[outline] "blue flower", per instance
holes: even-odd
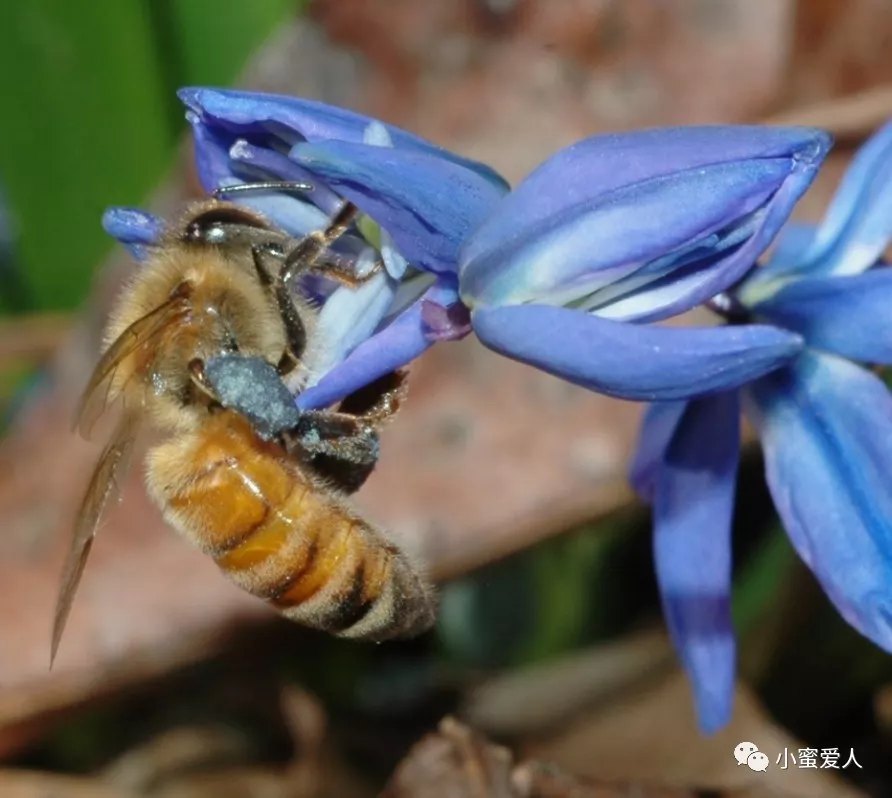
[[[543,164],[497,205],[462,246],[459,263],[460,293],[479,339],[492,349],[580,385],[621,398],[643,400],[682,398],[734,386],[774,368],[800,351],[803,339],[797,334],[760,325],[702,329],[663,328],[645,324],[666,319],[694,307],[740,280],[775,236],[810,182],[829,148],[829,136],[814,129],[731,126],[660,129],[592,137],[563,150]]]
[[[266,215],[274,224],[298,238],[324,227],[345,199],[352,202],[364,213],[357,227],[361,234],[347,234],[334,245],[360,271],[380,256],[386,268],[357,290],[341,286],[324,294],[316,330],[325,347],[309,367],[308,387],[297,398],[302,407],[327,406],[373,379],[412,360],[438,340],[468,333],[462,324],[448,330],[426,323],[432,307],[452,318],[447,309],[458,305],[456,266],[460,243],[507,190],[507,184],[490,167],[458,156],[416,136],[362,115],[316,102],[275,95],[192,87],[179,92],[194,132],[197,169],[204,188],[209,191],[254,181],[293,181],[313,185],[305,194],[275,191],[233,195],[233,199]],[[155,217],[133,208],[112,208],[105,214],[104,226],[140,260],[157,240],[163,224]]]
[[[730,535],[739,447],[738,411],[741,405],[758,430],[765,455],[767,481],[778,513],[795,548],[847,622],[884,649],[892,651],[892,494],[887,487],[892,467],[892,399],[880,378],[850,361],[892,365],[892,272],[880,260],[892,234],[892,123],[879,132],[856,156],[820,227],[792,225],[785,229],[770,260],[717,302],[731,322],[764,322],[801,335],[807,346],[793,361],[737,389],[701,398],[652,405],[645,419],[631,476],[637,491],[653,505],[655,567],[671,634],[692,682],[701,726],[709,732],[723,726],[730,718],[735,672],[735,645],[730,610],[731,568]]]
[[[360,290],[339,289],[322,304],[319,333],[328,343],[326,361],[316,363],[298,402],[303,408],[329,405],[369,380],[416,357],[437,340],[462,337],[472,330],[490,348],[601,392],[632,399],[665,399],[688,396],[739,384],[792,358],[803,346],[800,335],[760,325],[705,329],[667,329],[643,323],[665,319],[697,305],[737,281],[768,245],[811,180],[829,145],[827,135],[811,129],[750,127],[679,128],[594,137],[556,154],[511,192],[495,172],[391,126],[342,109],[295,98],[211,89],[186,89],[180,92],[194,130],[199,175],[208,190],[261,179],[304,181],[315,188],[303,196],[276,192],[238,197],[296,236],[321,228],[344,198],[366,213],[372,235],[348,236],[338,243],[342,254],[359,260],[380,254],[388,268]],[[155,232],[155,221],[116,210],[106,217],[106,227],[139,254]]]
[[[457,268],[460,303],[443,296],[427,298],[427,313],[416,307],[403,327],[384,331],[392,340],[367,341],[351,357],[354,368],[372,371],[374,360],[388,352],[418,351],[417,343],[435,336],[430,327],[435,320],[458,320],[453,329],[445,324],[443,338],[472,329],[485,345],[503,354],[598,391],[630,400],[669,399],[705,394],[744,383],[793,358],[803,348],[800,334],[760,324],[698,330],[648,326],[694,307],[738,281],[770,243],[813,178],[830,145],[828,134],[813,129],[734,126],[662,129],[589,138],[554,155],[511,192],[487,208],[460,247]],[[381,206],[413,207],[422,220],[428,207],[443,196],[435,179],[414,185],[411,200],[390,163],[345,160],[316,146],[314,158],[302,163],[327,179],[360,180]]]

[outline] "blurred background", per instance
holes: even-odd
[[[442,587],[439,626],[415,642],[374,646],[343,643],[282,622],[227,583],[213,565],[167,529],[145,497],[138,467],[99,536],[53,672],[47,671],[52,610],[74,513],[99,448],[69,433],[69,414],[95,360],[107,307],[133,266],[102,232],[99,218],[108,205],[138,204],[167,215],[199,192],[176,88],[189,84],[234,85],[319,99],[377,116],[493,166],[514,182],[551,153],[586,134],[653,125],[769,121],[822,125],[837,134],[837,147],[796,215],[818,220],[855,148],[892,114],[892,2],[886,0],[603,0],[114,0],[32,0],[0,3],[0,424],[0,798],[11,796],[426,796],[748,796],[892,795],[892,659],[845,626],[789,547],[772,510],[755,449],[741,470],[736,528],[735,615],[740,639],[741,677],[732,727],[706,739],[696,729],[689,690],[666,643],[650,558],[649,519],[624,482],[641,408],[592,395],[489,354],[471,340],[436,347],[413,368],[410,402],[384,438],[382,463],[356,501],[426,559]],[[838,770],[800,768],[800,749],[853,751],[858,763]],[[772,758],[764,774],[738,767],[731,752],[746,739]]]

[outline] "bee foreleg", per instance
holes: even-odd
[[[271,249],[269,245],[260,243],[251,247],[253,262],[260,282],[270,289],[282,322],[286,338],[286,348],[277,367],[280,374],[290,373],[298,364],[305,351],[307,343],[307,333],[302,319],[289,293],[286,281],[281,278],[284,268],[273,277],[265,262],[265,258],[279,258],[277,248]]]
[[[350,288],[355,289],[363,285],[384,269],[383,260],[379,257],[371,267],[362,274],[357,274],[355,270],[336,259],[328,258],[322,258],[307,270],[332,279]]]
[[[358,214],[358,209],[352,202],[344,202],[332,218],[325,230],[320,234],[325,246],[329,245],[345,233]]]
[[[331,245],[346,232],[358,213],[356,206],[346,201],[324,230],[310,234],[301,239],[286,255],[279,279],[286,284],[305,272],[316,272],[350,287],[355,288],[365,283],[383,268],[383,263],[380,258],[366,273],[359,275],[352,269],[335,258],[326,258],[326,252]]]

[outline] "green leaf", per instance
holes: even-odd
[[[39,308],[73,308],[89,290],[92,271],[110,244],[99,223],[107,205],[140,202],[166,166],[175,140],[169,121],[150,20],[141,0],[118,0],[112,3],[73,3],[68,0],[30,0],[24,3],[0,3],[0,29],[6,33],[0,53],[0,93],[5,105],[0,134],[0,174],[20,235],[19,250],[28,280]]]

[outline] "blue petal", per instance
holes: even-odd
[[[221,130],[205,124],[197,114],[189,112],[185,115],[193,131],[195,162],[199,180],[206,191],[211,192],[219,187],[246,182],[235,175],[229,153],[230,148],[236,139],[227,131]]]
[[[628,275],[634,275],[647,263],[708,236],[755,211],[768,201],[789,173],[790,162],[784,159],[744,163],[723,164],[621,187],[605,195],[598,190],[594,197],[546,218],[500,242],[498,248],[480,252],[479,239],[480,231],[476,231],[462,249],[460,269],[462,296],[476,305],[499,305],[538,301],[560,303],[584,297]],[[510,213],[512,203],[501,203],[483,227],[484,232],[495,220]]]
[[[151,248],[156,245],[166,226],[164,220],[150,213],[137,208],[116,206],[106,210],[102,218],[102,225],[106,232],[124,245],[135,259],[139,261],[145,260]]]
[[[292,149],[291,157],[314,174],[318,175],[390,233],[399,251],[408,261],[421,268],[438,273],[455,272],[458,248],[469,232],[492,209],[503,193],[475,172],[427,152],[331,141],[319,144],[299,144]]]
[[[701,728],[708,734],[718,730],[730,720],[734,690],[736,649],[730,604],[731,576],[731,532],[739,451],[739,403],[736,391],[691,402],[680,420],[655,480],[654,499],[654,559],[663,605],[671,636],[691,681]]]
[[[786,279],[804,276],[854,275],[865,271],[877,262],[892,237],[892,121],[874,135],[857,153],[832,201],[823,221],[810,237],[800,237],[797,252],[791,245],[771,258],[764,268],[757,270],[741,289],[741,297],[747,302],[754,302],[768,295]]]
[[[588,259],[591,271],[661,256],[680,245],[696,230],[705,231],[729,223],[746,211],[737,205],[747,197],[774,192],[784,180],[792,184],[787,193],[800,196],[829,148],[829,137],[821,131],[803,128],[709,127],[704,128],[673,128],[592,137],[561,151],[524,180],[474,233],[462,251],[463,292],[484,303],[497,300],[485,298],[488,281],[501,276],[498,268],[487,278],[485,264],[491,259],[504,266],[507,257],[498,255],[507,246],[518,251],[520,242],[546,235],[586,209],[608,204],[608,196],[620,191],[623,198],[643,193],[642,202],[652,209],[656,198],[662,199],[657,218],[648,219],[642,214],[628,213],[609,233],[607,245],[617,251],[610,257],[598,258],[604,241],[581,238],[576,258]],[[547,269],[565,270],[566,247],[541,268],[547,281]],[[681,210],[692,199],[704,219],[685,219]],[[687,236],[673,235],[674,217],[681,217],[689,230]],[[630,241],[622,249],[622,239],[643,233],[650,238],[644,242]],[[698,180],[699,171],[706,169],[711,178]],[[769,238],[780,226],[773,218]],[[571,273],[585,271],[584,265],[569,268]],[[511,286],[504,286],[499,294],[507,294]],[[668,213],[673,221],[665,221],[663,214]]]
[[[388,311],[395,296],[399,283],[383,270],[357,288],[345,286],[338,287],[326,300],[319,314],[312,338],[321,342],[320,351],[310,354],[309,359],[311,381],[325,374],[342,361],[365,340],[373,334]],[[369,249],[373,263],[376,255]],[[362,260],[356,265],[361,268]]]
[[[195,148],[195,159],[199,178],[206,191],[211,192],[218,188],[260,180],[307,180],[307,173],[285,157],[271,151],[262,154],[227,131],[206,124],[196,115],[191,113],[186,115],[192,125]],[[281,229],[293,236],[300,237],[326,226],[330,215],[299,195],[277,192],[238,195],[238,202],[263,214]],[[329,199],[325,187],[319,186],[315,193],[321,194],[323,199]]]
[[[765,210],[761,209],[744,219],[738,220],[729,228],[702,237],[667,255],[656,258],[630,275],[607,287],[598,290],[588,299],[572,306],[588,309],[605,318],[640,321],[663,317],[667,306],[672,307],[676,300],[683,300],[691,294],[692,288],[715,272],[717,267],[723,268],[729,256],[736,253],[742,244],[752,237],[763,223]]]
[[[312,189],[304,193],[291,195],[295,198],[303,197],[328,217],[334,216],[340,208],[343,201],[337,194],[318,180],[314,180],[312,175],[281,153],[262,147],[255,146],[243,139],[237,139],[229,149],[229,157],[238,165],[255,170],[261,175],[261,179],[274,179],[312,185]]]
[[[807,352],[792,365],[759,381],[746,390],[747,407],[760,433],[765,454],[767,479],[776,506],[792,542],[803,561],[810,567],[841,614],[852,626],[886,650],[892,650],[892,493],[889,489],[889,476],[892,472],[892,398],[883,382],[872,374],[840,358]]]
[[[565,305],[588,296],[597,300],[597,291],[610,284],[613,293],[629,294],[611,316],[632,320],[656,320],[676,315],[706,300],[738,281],[767,247],[814,176],[824,152],[806,158],[789,157],[717,164],[633,184],[576,204],[521,231],[514,228],[513,220],[504,223],[511,236],[498,242],[491,229],[516,209],[516,203],[503,202],[461,250],[460,267],[462,295],[467,305],[514,304],[531,301]],[[747,238],[737,235],[734,228],[746,228]],[[648,261],[658,261],[660,269],[648,268]],[[672,280],[676,271],[682,279]]]
[[[467,253],[468,259],[475,259],[499,247],[531,226],[620,188],[692,170],[724,164],[756,163],[760,160],[794,159],[819,165],[830,145],[828,134],[817,129],[755,126],[704,126],[666,128],[593,136],[558,152],[525,178],[504,202],[497,218],[492,218],[476,232],[474,244]]]
[[[664,460],[666,451],[689,404],[687,400],[651,403],[645,411],[640,427],[637,445],[629,471],[629,482],[642,500],[652,504],[657,477]]]
[[[306,389],[297,396],[297,405],[304,409],[327,407],[378,378],[409,363],[433,345],[437,340],[428,334],[423,319],[423,304],[425,299],[447,306],[457,301],[457,291],[451,284],[440,282],[427,291],[423,298],[414,303],[382,330],[364,341],[341,363],[323,377],[317,384]]]
[[[884,251],[892,234],[892,121],[883,127],[858,151],[833,200],[810,248],[806,251],[797,271],[807,271],[812,274],[857,274],[871,267]]]
[[[363,142],[370,124],[382,125],[387,131],[395,148],[420,151],[450,161],[475,172],[501,191],[507,190],[507,184],[501,176],[485,164],[458,156],[402,129],[382,123],[364,115],[319,102],[281,95],[197,87],[180,89],[178,96],[187,107],[211,123],[241,134],[274,132],[291,145],[302,139],[313,142],[332,140],[357,143]]]
[[[705,328],[659,327],[610,321],[569,309],[542,305],[521,305],[502,308],[480,308],[473,312],[472,321],[475,332],[484,344],[495,351],[592,390],[625,399],[656,401],[679,399],[708,394],[738,386],[778,367],[796,355],[802,349],[802,339],[797,335],[771,327],[754,325]]]
[[[808,278],[788,283],[768,299],[753,306],[753,312],[773,323],[799,333],[805,338],[809,346],[830,351],[853,359],[871,363],[892,364],[892,268],[880,268],[866,273],[850,276]]]

